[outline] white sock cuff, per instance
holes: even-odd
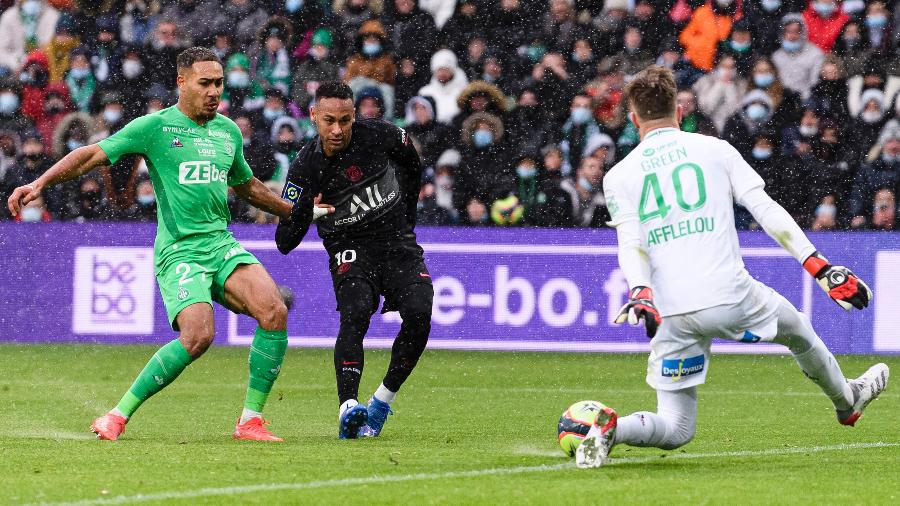
[[[383,402],[390,404],[393,402],[396,396],[396,392],[390,390],[382,383],[376,390],[373,396],[377,399]]]
[[[341,404],[339,411],[339,420],[346,410],[350,409],[359,404],[356,399],[350,399]]]

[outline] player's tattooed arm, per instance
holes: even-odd
[[[75,149],[66,155],[33,182],[19,187],[13,191],[8,200],[8,207],[13,216],[17,216],[22,207],[39,197],[43,189],[70,180],[75,179],[99,166],[108,165],[109,159],[102,149],[97,144],[93,144]]]
[[[292,204],[271,191],[265,184],[255,177],[243,184],[234,186],[235,193],[242,199],[248,202],[252,205],[267,212],[278,216],[282,218],[286,218],[290,216],[292,208]]]

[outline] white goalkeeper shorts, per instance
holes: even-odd
[[[779,310],[797,311],[789,301],[769,287],[757,281],[753,281],[753,286],[744,299],[737,303],[717,306],[693,312],[665,317],[651,344],[646,380],[650,386],[658,390],[678,390],[704,384],[709,367],[711,340],[716,337],[744,343],[771,342],[776,337]]]

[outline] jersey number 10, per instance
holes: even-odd
[[[705,204],[707,198],[705,186],[705,181],[702,169],[698,165],[691,163],[684,163],[675,168],[671,174],[672,184],[675,190],[675,197],[678,207],[687,212],[697,211]],[[651,173],[646,175],[643,182],[640,202],[638,208],[639,220],[643,222],[656,218],[664,219],[672,208],[666,201],[661,189],[657,173]],[[684,171],[693,174],[697,189],[696,201],[692,203],[687,202],[684,194],[683,177]],[[648,204],[655,203],[655,209],[648,209]],[[686,176],[689,180],[690,176]]]

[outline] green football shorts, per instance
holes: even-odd
[[[179,330],[175,318],[184,308],[194,303],[203,302],[210,304],[215,301],[224,306],[224,284],[233,271],[240,265],[260,263],[254,255],[246,251],[233,237],[229,232],[198,236],[193,236],[180,241],[156,253],[155,266],[157,280],[170,324],[175,331]]]

